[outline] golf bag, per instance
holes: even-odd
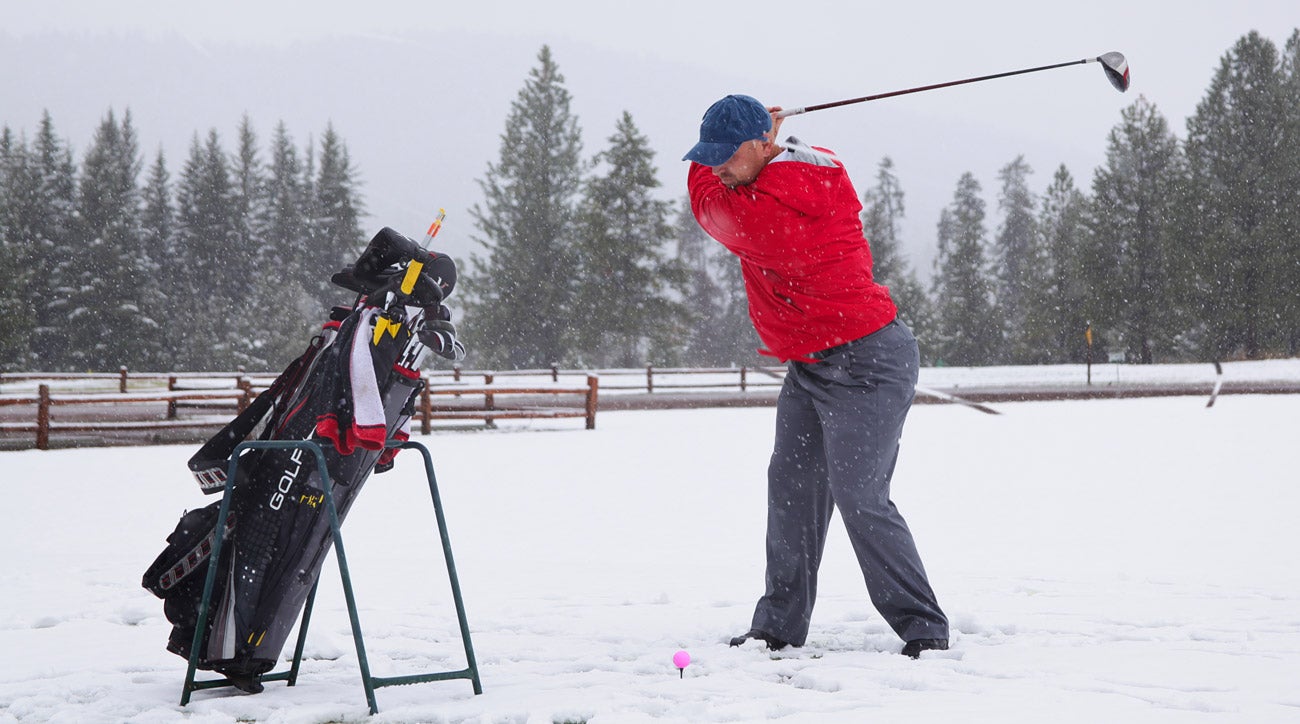
[[[205,495],[225,491],[229,461],[236,445],[247,439],[316,441],[322,448],[339,519],[344,517],[372,471],[383,472],[392,466],[397,449],[385,449],[386,440],[405,440],[421,383],[417,369],[428,351],[456,361],[465,355],[442,301],[455,287],[456,267],[449,257],[424,251],[411,240],[385,226],[353,265],[334,275],[332,281],[359,294],[353,307],[337,307],[303,355],[291,363],[274,383],[194,455],[188,464]],[[209,564],[218,567],[197,666],[223,673],[242,689],[260,691],[256,678],[273,667],[318,575],[333,538],[316,456],[305,449],[250,449],[239,458],[219,561],[210,561],[220,501],[183,515],[163,551],[145,573],[141,584],[164,600],[164,610],[173,627],[167,649],[189,659]]]

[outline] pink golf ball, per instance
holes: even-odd
[[[691,663],[691,656],[686,650],[678,650],[673,657],[673,662],[676,667],[680,669],[686,668]]]

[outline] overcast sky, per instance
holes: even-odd
[[[621,111],[629,110],[655,150],[666,199],[681,196],[685,165],[678,160],[695,139],[701,113],[714,99],[731,92],[747,92],[771,104],[798,106],[1121,51],[1131,63],[1133,84],[1128,94],[1114,92],[1096,65],[1079,66],[820,112],[788,120],[784,130],[836,150],[865,191],[882,156],[892,156],[907,198],[906,243],[921,271],[927,272],[939,210],[949,203],[960,173],[972,171],[983,185],[991,235],[997,226],[997,170],[1022,153],[1035,171],[1030,184],[1040,192],[1063,163],[1085,190],[1105,158],[1106,135],[1140,93],[1155,104],[1180,138],[1224,53],[1242,36],[1255,29],[1281,47],[1300,22],[1296,0],[1080,3],[1012,2],[691,2],[399,2],[395,0],[210,3],[46,0],[6,14],[0,38],[0,122],[31,136],[43,110],[49,110],[61,135],[82,152],[106,111],[130,108],[149,159],[161,147],[176,172],[194,134],[217,128],[231,149],[239,119],[247,113],[264,140],[280,120],[301,144],[334,123],[362,174],[372,226],[391,225],[417,238],[439,206],[449,208],[443,242],[453,255],[472,249],[469,207],[480,199],[477,181],[498,157],[505,116],[544,42],[550,45],[574,99],[588,157],[603,148]]]

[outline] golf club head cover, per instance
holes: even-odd
[[[439,356],[454,362],[462,361],[466,354],[465,346],[457,339],[457,330],[450,320],[451,316],[450,309],[443,305],[439,305],[434,309],[426,309],[426,315],[422,321],[417,335],[421,342]]]
[[[450,296],[455,288],[457,280],[457,267],[453,259],[448,255],[437,252],[430,252],[422,270],[421,276],[426,277],[439,288],[439,301]],[[428,306],[421,303],[419,306]]]
[[[457,278],[456,264],[447,254],[422,250],[413,240],[388,227],[383,227],[372,239],[353,265],[346,267],[332,278],[333,282],[348,289],[373,296],[378,290],[391,291],[398,289],[404,275],[405,263],[416,260],[424,264],[411,296],[416,306],[425,306],[438,303],[454,290]]]

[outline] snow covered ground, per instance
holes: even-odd
[[[774,410],[748,409],[601,413],[597,431],[582,431],[580,421],[523,423],[489,432],[439,432],[422,439],[433,451],[483,683],[481,697],[463,680],[378,689],[379,722],[748,722],[1300,722],[1300,540],[1296,396],[1237,396],[1205,409],[1205,397],[1003,404],[997,417],[956,406],[917,406],[908,425],[892,495],[911,526],[953,630],[952,649],[910,661],[871,607],[842,530],[834,525],[808,647],[772,655],[756,645],[729,649],[726,639],[745,630],[762,582],[765,476]],[[0,496],[7,514],[0,537],[0,721],[113,722],[356,722],[368,718],[336,565],[327,561],[298,686],[271,683],[256,697],[223,690],[197,692],[188,708],[178,707],[186,662],[163,649],[169,630],[159,602],[138,584],[182,510],[207,504],[184,467],[195,446],[0,452]],[[372,670],[385,676],[464,667],[464,659],[420,462],[408,451],[392,473],[371,478],[343,529]],[[694,657],[681,678],[671,658],[681,648]]]

